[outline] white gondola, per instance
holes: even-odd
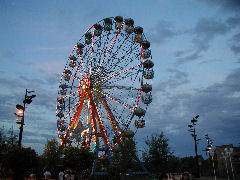
[[[77,54],[78,52],[81,56],[83,54],[83,50],[84,46],[82,43],[78,43],[77,46],[77,50],[76,48]]]
[[[66,91],[63,89],[59,91],[59,94],[64,95],[66,95]]]
[[[136,43],[141,43],[143,39],[143,35],[141,34],[136,34],[134,40]]]
[[[69,64],[70,67],[73,68],[75,67],[75,63],[73,63],[72,60]]]
[[[135,120],[135,124],[134,122],[136,128],[144,128],[145,126],[145,120],[141,119],[137,120]]]
[[[64,78],[65,81],[69,81],[70,80],[70,76],[69,75],[65,75]]]
[[[142,96],[142,102],[145,104],[150,104],[152,101],[152,95],[150,94],[146,94]]]
[[[78,59],[73,55],[70,57],[70,60],[75,61]]]
[[[121,27],[123,20],[124,19],[120,16],[117,16],[114,18],[115,22],[115,29],[118,30],[119,30],[120,26]]]
[[[147,69],[149,69],[153,67],[154,65],[154,64],[151,60],[147,59],[147,60],[143,62],[143,67]]]
[[[102,32],[102,26],[99,24],[95,24],[94,26],[95,28],[94,35],[97,36],[101,36]]]
[[[105,20],[104,18],[104,30],[107,31],[113,30],[112,29],[112,20],[110,18],[106,18]]]
[[[144,69],[144,74],[143,75],[145,79],[153,79],[154,75],[154,71],[151,69],[146,69],[145,71]]]
[[[143,28],[141,27],[135,27],[134,30],[135,36],[134,41],[137,43],[141,43],[143,39],[143,34],[142,36],[143,30]]]
[[[63,89],[66,89],[68,86],[65,84],[61,84],[59,87]]]
[[[133,28],[134,23],[133,19],[129,18],[130,19],[126,19],[125,21],[126,29],[125,27],[125,32],[128,34],[130,34],[134,32],[134,26]]]
[[[148,83],[142,85],[142,91],[146,93],[150,92],[151,90],[152,92],[152,85],[150,84],[146,84]]]
[[[85,35],[85,43],[88,45],[92,43],[92,36],[91,32],[87,32]]]
[[[146,111],[143,109],[139,107],[138,106],[134,112],[134,116],[135,115],[139,117],[144,116]]]
[[[61,112],[60,112],[56,115],[60,118],[64,117],[64,114]]]
[[[151,55],[151,51],[148,49],[143,49],[143,58],[145,59],[150,57]]]
[[[125,31],[128,35],[129,34],[133,33],[134,29],[134,27],[130,26],[126,26]]]

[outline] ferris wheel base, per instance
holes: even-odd
[[[99,152],[105,152],[106,157],[107,156],[109,163],[110,166],[114,165],[113,164],[112,157],[109,149],[105,147],[106,148],[101,148],[97,147],[94,151],[94,156],[95,156],[92,169],[91,175],[90,176],[92,180],[94,176],[103,176],[109,174],[106,172],[96,172],[97,164],[98,160],[98,156]]]

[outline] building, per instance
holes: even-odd
[[[219,176],[224,177],[228,177],[233,178],[233,174],[236,180],[239,179],[240,179],[240,147],[233,147],[233,144],[228,144],[230,145],[226,145],[216,146],[216,147],[214,151],[214,159],[216,163],[216,174]]]

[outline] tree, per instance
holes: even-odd
[[[57,174],[56,170],[57,171],[56,167],[60,164],[60,158],[62,154],[62,152],[60,148],[59,147],[58,143],[56,139],[50,139],[52,140],[47,140],[47,144],[45,146],[44,151],[42,155],[42,158],[45,165],[47,169],[49,169],[53,175],[54,176],[58,175]]]
[[[70,169],[81,173],[86,170],[91,168],[93,163],[94,156],[93,153],[88,150],[83,148],[79,149],[78,147],[70,147],[70,148],[65,150],[64,153],[64,157],[63,161],[65,166]]]
[[[3,166],[8,169],[11,169],[13,172],[13,179],[19,180],[23,180],[24,179],[24,175],[26,175],[27,171],[31,169],[37,168],[38,164],[38,158],[37,154],[34,150],[30,148],[26,148],[17,146],[12,146],[4,156],[3,161]]]
[[[1,156],[6,153],[7,153],[8,149],[9,149],[14,146],[17,145],[17,135],[14,134],[13,128],[10,128],[8,132],[7,131],[7,136],[6,133],[4,131],[4,127],[2,128],[0,128],[0,156]],[[3,158],[0,158],[0,164],[2,159]]]
[[[125,135],[125,136],[115,149],[113,152],[113,158],[115,162],[113,163],[119,168],[118,171],[122,173],[126,173],[128,169],[134,170],[133,168],[137,166],[136,159],[138,158],[137,156],[136,143],[132,136],[130,135]]]
[[[170,155],[168,159],[168,171],[171,172],[176,172],[174,173],[178,172],[181,172],[181,160],[180,158],[173,155]]]
[[[185,157],[181,158],[181,164],[182,168],[181,166],[182,171],[186,171],[190,172],[194,174],[196,171],[196,163],[195,156],[187,156],[189,157]],[[199,162],[201,162],[201,164],[204,160],[202,156],[203,155],[198,155]]]
[[[167,172],[168,170],[167,164],[168,166],[168,160],[171,156],[173,154],[168,146],[168,139],[164,136],[163,132],[160,134],[158,134],[152,135],[150,139],[147,138],[147,140],[145,142],[147,146],[147,147],[143,153],[142,156],[146,166],[152,173]]]

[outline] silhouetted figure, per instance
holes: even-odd
[[[183,173],[182,176],[181,180],[190,180],[189,173]]]
[[[168,180],[168,176],[166,174],[162,174],[159,176],[159,180]]]

